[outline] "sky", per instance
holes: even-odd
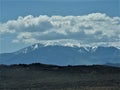
[[[0,53],[14,52],[15,51],[27,46],[31,45],[35,43],[40,43],[47,42],[51,43],[64,41],[68,44],[87,45],[103,45],[120,46],[120,42],[119,44],[120,38],[120,0],[0,0]]]

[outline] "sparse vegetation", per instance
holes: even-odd
[[[98,65],[88,66],[62,66],[64,67],[52,65],[47,65],[36,63],[28,65],[25,64],[13,65],[8,66],[4,65],[0,65],[0,90],[120,90],[120,68],[115,67],[103,66]]]

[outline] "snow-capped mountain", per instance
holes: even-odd
[[[25,64],[38,62],[48,64],[65,65],[75,65],[92,64],[96,64],[113,63],[120,63],[120,49],[119,49],[115,47],[110,47],[96,46],[92,47],[88,46],[71,46],[57,45],[46,45],[38,43],[33,45],[22,49],[12,53],[6,53],[0,54],[0,64],[12,64],[25,63]]]

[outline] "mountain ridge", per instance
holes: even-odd
[[[103,45],[99,46],[95,45],[97,46],[87,46],[89,45],[84,46],[80,45],[82,46],[72,45],[61,45],[63,44],[59,45],[55,44],[50,44],[46,45],[46,44],[37,43],[32,45],[19,50],[17,50],[22,52],[23,49],[23,53],[27,53],[26,52],[29,47],[31,50],[34,50],[38,48],[50,46],[55,46],[68,47],[79,48],[83,48],[87,51],[91,50],[95,50],[100,47],[113,47],[119,49],[119,47],[109,46],[101,46]]]
[[[115,47],[111,46],[107,47],[100,46],[96,47],[78,47],[76,46],[72,47],[56,45],[51,45],[45,46],[42,44],[36,44],[32,45],[17,51],[12,53],[0,54],[0,64],[17,64],[21,63],[22,64],[37,63],[35,62],[48,64],[63,65],[82,65],[100,64],[111,63],[115,62],[116,63],[120,63],[120,50]]]

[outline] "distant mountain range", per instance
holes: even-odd
[[[104,65],[108,66],[119,67],[120,67],[120,63],[107,63]]]
[[[115,47],[109,46],[110,47],[97,46],[93,47],[83,46],[80,47],[74,46],[69,47],[71,46],[52,45],[47,45],[47,46],[38,43],[33,45],[22,49],[12,53],[4,53],[0,54],[0,64],[17,64],[21,63],[24,64],[37,63],[35,62],[40,63],[51,64],[64,66],[65,65],[86,65],[97,64],[114,63],[120,63],[120,49]]]

